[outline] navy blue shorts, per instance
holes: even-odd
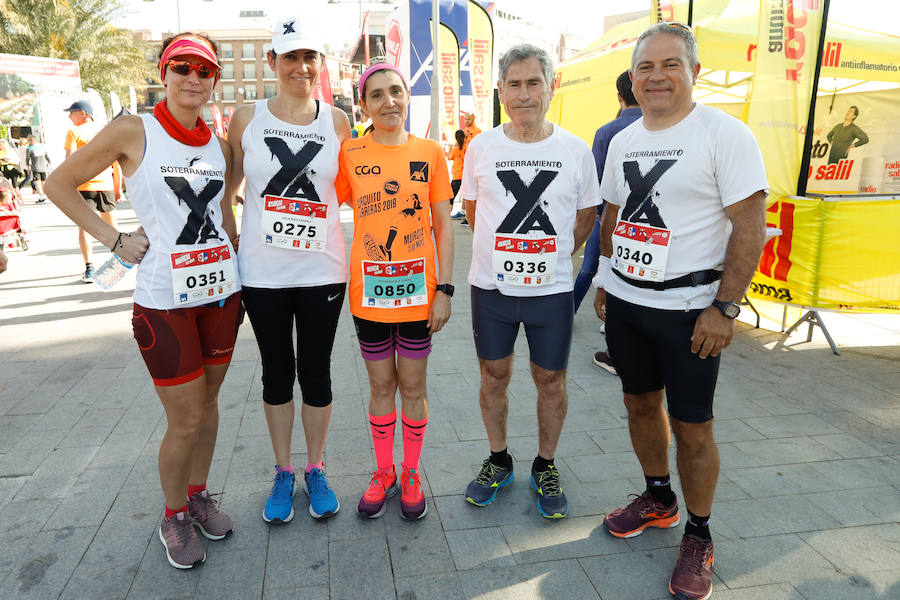
[[[471,308],[474,339],[478,358],[485,360],[499,360],[512,354],[520,323],[524,325],[532,362],[544,369],[556,371],[566,369],[571,346],[574,311],[573,292],[568,292],[532,297],[505,296],[497,290],[485,290],[471,285]]]
[[[611,359],[621,380],[624,393],[641,394],[665,389],[669,414],[681,421],[692,423],[702,423],[713,419],[713,401],[721,355],[704,359],[691,352],[691,338],[696,320],[703,310],[665,310],[636,305],[607,294],[606,340]]]

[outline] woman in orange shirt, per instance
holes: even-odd
[[[465,144],[465,132],[462,130],[456,130],[455,134],[456,144],[450,149],[449,158],[452,162],[451,185],[453,196],[453,200],[451,203],[451,213],[452,207],[461,186],[465,152],[464,148]],[[460,212],[453,215],[453,218],[462,217],[464,213]]]
[[[427,506],[421,488],[419,462],[428,416],[426,389],[426,369],[432,334],[440,330],[449,318],[453,253],[453,237],[448,202],[453,198],[443,151],[436,142],[416,137],[404,129],[410,97],[408,83],[394,66],[376,63],[360,76],[360,105],[372,120],[373,132],[360,138],[344,140],[341,148],[338,177],[335,183],[339,201],[350,204],[354,211],[354,233],[350,258],[349,303],[369,377],[370,389],[369,413],[377,465],[369,486],[358,504],[357,513],[375,519],[384,513],[386,500],[401,490],[401,516],[412,521],[426,516]],[[396,418],[395,395],[399,388],[402,401],[403,459],[399,484],[393,461],[393,441]]]

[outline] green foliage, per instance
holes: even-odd
[[[107,99],[109,91],[115,91],[122,99],[127,99],[129,84],[141,92],[155,76],[155,69],[145,58],[141,43],[133,39],[129,31],[113,27],[109,22],[113,14],[120,9],[119,0],[0,0],[0,53],[16,54],[75,60],[79,62],[82,86],[96,89]]]

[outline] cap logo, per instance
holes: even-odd
[[[295,21],[290,21],[292,22],[284,23],[283,26],[284,30],[283,34],[286,35],[290,33],[296,33],[294,27]]]

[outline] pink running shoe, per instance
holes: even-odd
[[[395,469],[392,465],[390,472],[379,470],[374,472],[368,488],[363,495],[358,504],[357,513],[361,516],[374,519],[382,516],[385,511],[386,500],[395,495],[399,489]]]

